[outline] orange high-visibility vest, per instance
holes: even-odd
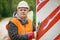
[[[22,25],[20,21],[16,18],[12,18],[11,22],[15,24],[17,26],[18,30],[18,34],[24,34],[28,32],[32,32],[33,30],[32,22],[29,18],[28,20],[28,24],[24,25]],[[8,39],[9,40],[11,40],[9,36]]]

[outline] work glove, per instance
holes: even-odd
[[[34,32],[30,32],[29,34],[28,32],[28,40],[30,40],[34,38]]]

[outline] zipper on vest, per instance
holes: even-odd
[[[24,26],[25,30],[25,35],[26,33],[26,23]]]

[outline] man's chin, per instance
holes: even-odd
[[[27,17],[24,15],[20,16],[23,17]]]

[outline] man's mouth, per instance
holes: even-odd
[[[25,13],[22,13],[22,15],[25,15]]]

